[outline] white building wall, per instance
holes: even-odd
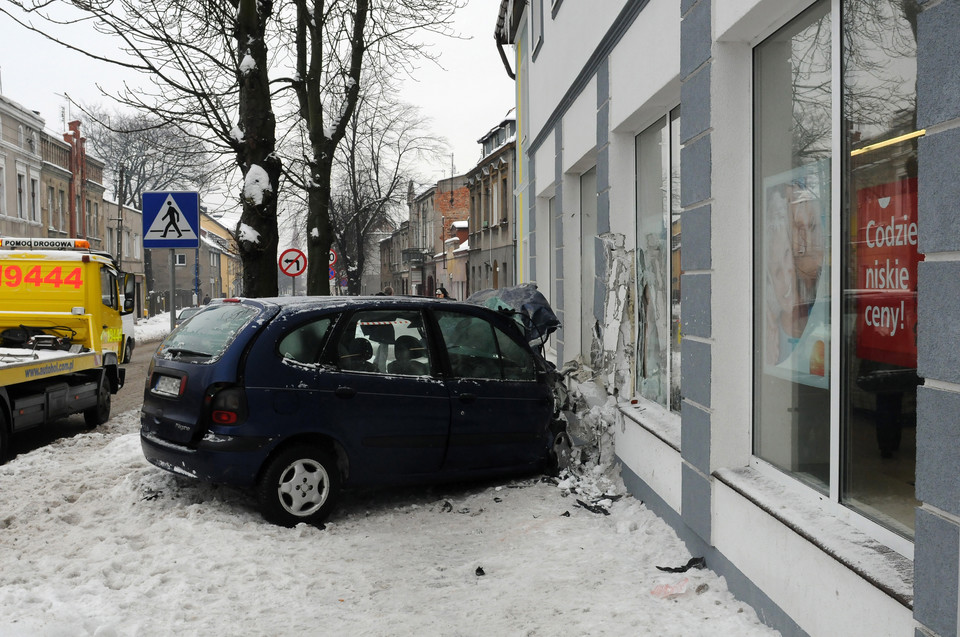
[[[556,18],[551,19],[549,1],[544,1],[543,32],[543,42],[530,66],[529,84],[530,106],[530,117],[528,133],[531,139],[536,139],[547,121],[593,53],[597,42],[601,40],[625,4],[626,0],[568,1],[562,4]],[[653,0],[652,4],[657,2],[676,5],[674,0]]]
[[[680,30],[679,9],[676,2],[652,0],[645,8],[610,56],[610,93],[616,98],[611,100],[610,126],[612,130],[620,132],[627,131],[639,132],[654,122],[680,102]]]
[[[752,63],[753,47],[811,4],[811,0],[713,0],[710,101],[711,187],[711,263],[708,272],[711,278],[711,335],[707,338],[712,356],[709,462],[710,472],[766,468],[752,456],[752,335],[751,330],[752,282]],[[855,532],[850,519],[825,508],[822,519],[838,524],[830,534],[814,527],[791,528],[739,490],[710,475],[709,546],[790,617],[800,629],[814,635],[913,635],[912,611],[834,555],[849,555],[851,564],[870,554],[850,538]],[[566,0],[554,20],[545,5],[543,44],[530,68],[528,141],[541,140],[535,154],[537,278],[545,292],[553,283],[545,281],[555,246],[549,245],[548,198],[562,192],[563,250],[564,360],[573,359],[581,349],[578,320],[582,287],[580,251],[580,174],[597,164],[597,76],[571,100],[570,88],[626,2],[579,2]],[[628,251],[636,246],[634,137],[681,103],[681,4],[673,0],[651,0],[606,58],[609,99],[609,220],[611,232],[623,234]],[[675,513],[683,513],[685,462],[681,450],[680,414],[642,411],[616,425],[616,452],[625,469],[641,480]],[[542,129],[558,108],[562,110],[562,148],[555,148],[553,132]],[[882,573],[876,579],[896,586],[899,575]],[[556,154],[562,154],[561,183],[556,183]],[[820,545],[825,538],[837,543],[830,552]],[[774,509],[790,506],[774,499]],[[744,320],[720,320],[739,315]]]

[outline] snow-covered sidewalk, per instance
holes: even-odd
[[[140,454],[137,412],[126,412],[95,431],[60,440],[0,466],[0,635],[57,637],[151,635],[431,635],[776,635],[759,623],[752,609],[731,597],[723,580],[707,569],[668,574],[655,567],[684,565],[692,557],[669,527],[599,471],[555,484],[532,477],[489,483],[356,493],[346,496],[325,529],[274,527],[262,521],[247,492],[193,482],[150,466]],[[577,499],[590,506],[600,499],[609,516],[578,506]],[[684,592],[664,598],[666,584]],[[597,490],[620,497],[603,502]]]

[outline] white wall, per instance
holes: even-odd
[[[528,133],[533,140],[538,136],[545,123],[565,94],[625,4],[627,0],[608,0],[596,1],[568,0],[562,3],[555,19],[550,18],[549,0],[544,0],[543,41],[536,60],[531,62],[529,70],[530,119]],[[675,0],[652,0],[651,4],[663,3],[675,5]]]

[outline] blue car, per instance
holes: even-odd
[[[554,397],[552,368],[527,342],[521,328],[504,313],[476,305],[437,299],[377,296],[373,297],[298,297],[278,299],[230,299],[199,313],[170,333],[154,355],[148,374],[141,416],[141,443],[146,460],[168,471],[206,481],[254,488],[264,517],[275,524],[319,523],[332,511],[342,487],[443,481],[541,470],[554,462],[553,447],[560,428]]]

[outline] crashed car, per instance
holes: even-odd
[[[278,525],[317,524],[329,515],[343,487],[445,481],[541,470],[553,466],[557,427],[552,368],[528,343],[521,328],[509,313],[471,304],[422,297],[296,297],[277,299],[228,299],[197,314],[170,333],[155,353],[148,373],[141,416],[141,444],[146,459],[162,469],[206,481],[254,488],[264,518]]]

